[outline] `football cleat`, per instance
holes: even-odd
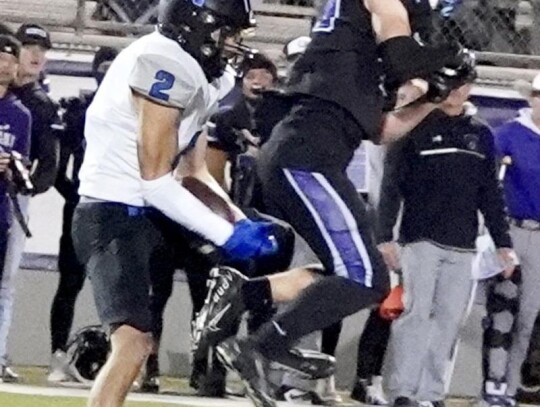
[[[245,385],[248,397],[252,400],[256,407],[276,407],[276,402],[270,395],[272,391],[271,387],[267,380],[269,361],[257,351],[255,347],[247,341],[230,338],[217,346],[217,350],[218,356],[226,367],[230,370],[238,374]]]
[[[272,367],[277,370],[283,370],[299,378],[307,380],[315,380],[328,378],[334,374],[335,370],[335,358],[331,356],[316,351],[296,349],[277,353],[271,356]]]
[[[205,302],[201,310],[197,315],[193,323],[192,336],[192,351],[194,359],[205,359],[208,353],[209,348],[214,346],[231,336],[236,334],[241,320],[242,315],[245,310],[241,294],[241,289],[243,284],[247,279],[244,275],[232,268],[221,266],[211,270],[208,282],[209,288]]]

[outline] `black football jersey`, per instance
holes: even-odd
[[[363,134],[358,137],[365,138],[375,138],[380,126],[383,104],[383,93],[381,89],[382,72],[377,53],[377,45],[371,22],[371,15],[364,6],[361,0],[328,0],[320,16],[312,28],[312,40],[306,51],[295,64],[292,70],[287,89],[291,93],[308,95],[334,102],[350,112],[363,129]]]

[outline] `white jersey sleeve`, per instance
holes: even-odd
[[[138,56],[132,70],[128,81],[129,85],[134,91],[159,103],[178,108],[183,109],[187,108],[200,90],[200,81],[193,76],[193,74],[182,61],[172,59],[166,56],[148,53],[145,53]]]

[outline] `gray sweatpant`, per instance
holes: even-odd
[[[426,241],[422,241],[407,245],[402,249],[401,262],[403,277],[404,299],[404,312],[392,325],[386,370],[387,382],[387,390],[391,399],[402,396],[421,401],[435,401],[444,399],[446,374],[454,344],[457,338],[470,297],[473,284],[471,277],[471,270],[474,253],[446,249]]]
[[[533,328],[536,318],[540,310],[540,231],[531,231],[513,226],[511,228],[511,234],[515,250],[521,263],[522,279],[520,297],[520,307],[511,350],[507,373],[508,388],[507,393],[514,396],[520,383],[520,374],[521,366],[526,357]]]
[[[15,278],[20,266],[23,254],[26,237],[23,230],[13,215],[12,226],[9,232],[8,243],[3,273],[2,279],[0,283],[0,365],[5,365],[7,362],[7,347],[8,337],[11,325],[13,312],[15,285]],[[27,218],[30,197],[19,195],[19,202],[23,215]]]

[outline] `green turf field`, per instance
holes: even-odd
[[[85,398],[57,397],[35,396],[4,393],[0,393],[0,406],[5,407],[84,407],[86,402]],[[179,407],[171,404],[152,403],[142,402],[127,402],[125,407],[141,407],[145,406],[158,407]],[[191,407],[186,405],[181,407]]]

